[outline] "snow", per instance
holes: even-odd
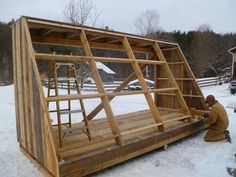
[[[230,167],[235,168],[236,163],[234,156],[236,152],[236,133],[235,129],[236,125],[236,113],[233,112],[234,109],[226,108],[230,121],[229,129],[231,133],[232,144],[225,141],[210,143],[204,142],[203,138],[206,132],[205,130],[196,135],[174,143],[168,146],[167,150],[162,149],[158,149],[142,156],[120,164],[92,175],[92,177],[129,177],[133,176],[142,177],[192,177],[203,177],[207,176],[212,177],[230,177],[225,167]],[[0,87],[0,118],[1,122],[0,127],[0,177],[13,177],[17,176],[22,177],[41,177],[43,176],[24,155],[20,152],[16,137],[16,133],[14,99],[14,86],[7,86],[5,87]],[[142,96],[132,95],[128,101],[121,97],[112,101],[112,104],[115,108],[114,112],[117,114],[134,111],[137,109],[145,109],[147,105],[144,98]],[[222,85],[212,86],[203,88],[202,90],[205,96],[209,94],[215,95],[217,100],[225,106],[234,103],[236,100],[236,95],[230,95],[227,84]],[[93,101],[87,100],[85,104],[86,108],[90,110],[100,102],[99,100]],[[104,116],[104,112],[99,114],[99,116]]]
[[[100,69],[104,71],[109,74],[117,74],[109,68],[107,66],[100,62],[96,62],[97,69]]]

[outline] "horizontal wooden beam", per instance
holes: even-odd
[[[168,48],[162,49],[160,50],[164,51],[177,50],[179,48],[175,47],[171,47],[173,48]]]
[[[161,41],[147,38],[140,36],[124,33],[113,31],[106,30],[102,29],[88,27],[84,26],[74,25],[58,22],[48,21],[40,19],[32,18],[27,18],[28,23],[30,28],[44,27],[45,28],[62,30],[66,31],[71,30],[77,31],[78,30],[84,30],[86,34],[90,34],[94,35],[110,37],[121,37],[121,38],[125,36],[130,39],[132,40],[136,40],[149,43],[151,44],[155,42],[157,42],[160,44],[168,45],[171,47],[176,47],[177,45],[176,43]]]
[[[92,59],[92,58],[92,57],[87,56],[69,55],[50,54],[40,53],[35,53],[35,55],[36,59],[43,60],[48,60],[65,61],[88,61]],[[101,57],[93,57],[93,58],[96,61],[103,62],[107,62],[124,63],[132,63],[133,61],[133,60],[126,58],[119,58]],[[147,60],[143,60],[139,59],[136,61],[140,64],[150,64],[159,65],[167,63],[162,61]]]
[[[68,39],[73,38],[79,36],[79,34],[77,33],[73,33],[71,34],[67,35],[64,37]]]
[[[47,31],[46,31],[41,34],[43,36],[45,36],[51,33],[52,32],[56,31],[52,29]]]
[[[201,116],[205,113],[208,113],[210,111],[208,110],[201,110],[193,108],[189,108],[192,114],[199,116]]]
[[[114,63],[112,62],[117,63],[129,63],[134,62],[132,60],[125,58],[117,58],[103,57],[94,57],[95,61],[102,62],[107,62],[111,63],[109,62]]]
[[[159,95],[172,96],[176,96],[176,94],[172,93],[156,93]]]
[[[157,65],[161,65],[167,63],[165,61],[161,61],[149,60],[143,60],[137,59],[138,64],[150,64]]]
[[[120,42],[122,39],[114,39],[107,42],[107,43],[111,44],[112,43]]]
[[[204,98],[204,96],[200,95],[195,95],[183,94],[184,97],[189,97],[200,98]]]
[[[164,122],[164,125],[166,123],[170,123],[170,122],[183,120],[191,117],[190,115],[185,115],[187,116],[184,116],[176,118],[170,119],[162,122]]]
[[[164,124],[160,123],[156,123],[158,124],[154,124],[142,127],[134,129],[129,131],[123,132],[121,132],[122,137],[123,136],[135,133],[146,130],[152,128],[157,127]]]
[[[82,95],[76,94],[74,95],[65,95],[57,96],[47,97],[46,100],[48,102],[63,101],[71,100],[84,99],[100,98],[101,97],[105,95],[103,94],[90,94]]]
[[[153,92],[158,93],[168,91],[176,91],[179,89],[175,87],[170,87],[172,88],[167,88],[153,89],[148,90],[152,93]]]
[[[89,38],[88,37],[88,41],[93,41],[104,38],[106,36],[95,36],[97,37]]]
[[[109,141],[114,139],[114,142],[117,137],[118,139],[118,135],[106,135],[108,136],[104,136],[98,139],[93,140],[83,143],[85,142],[81,143],[80,141],[78,148],[74,147],[69,147],[73,149],[67,149],[66,147],[61,149],[60,148],[60,153],[63,159],[64,157],[65,161],[67,158],[72,157],[76,154],[82,153],[86,151],[91,150],[91,151],[95,148],[100,146],[103,147],[107,140],[109,143]]]
[[[49,37],[35,36],[31,36],[33,44],[42,44],[47,45],[49,44],[54,45],[71,46],[77,47],[81,47],[82,45],[80,40],[70,39],[59,37]],[[122,45],[106,43],[94,42],[89,42],[91,48],[99,49],[112,50],[124,51],[124,49]],[[134,52],[149,53],[153,53],[153,50],[149,48],[136,47],[132,46],[131,47]]]
[[[96,61],[103,62],[109,62],[124,63],[132,63],[134,60],[126,58],[118,58],[102,57],[94,57],[95,62]],[[160,65],[164,64],[167,62],[159,61],[151,60],[137,59],[136,61],[140,64],[145,64]]]
[[[182,93],[183,97],[188,97],[197,98],[201,98],[204,96],[198,95],[193,95],[183,94]],[[176,96],[176,94],[170,93],[156,93],[159,95],[163,95],[172,96]]]
[[[185,62],[167,62],[169,66],[170,65],[176,65],[185,64]]]
[[[51,54],[39,53],[35,53],[35,55],[36,59],[41,60],[51,60],[56,61],[54,60],[59,61],[72,61],[70,62],[76,61],[80,61],[78,62],[84,61],[88,61],[92,59],[92,58],[87,56],[83,56],[67,55]]]
[[[163,88],[159,89],[153,89],[143,90],[129,91],[113,92],[109,92],[106,94],[110,97],[118,96],[127,95],[142,94],[144,94],[149,91],[151,93],[156,92],[156,93],[160,92],[169,91],[175,91],[179,88]]]
[[[110,97],[118,96],[129,95],[139,94],[143,94],[147,92],[147,90],[138,90],[134,91],[128,91],[114,92],[109,92],[106,94]]]

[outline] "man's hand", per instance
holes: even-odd
[[[201,116],[205,118],[209,117],[209,114],[208,113],[205,113]]]

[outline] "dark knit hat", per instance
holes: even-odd
[[[208,95],[206,98],[205,103],[214,102],[215,102],[215,97],[212,95]]]

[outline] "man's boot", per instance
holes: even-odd
[[[231,139],[230,134],[228,130],[225,130],[225,136],[228,142],[231,143]]]

